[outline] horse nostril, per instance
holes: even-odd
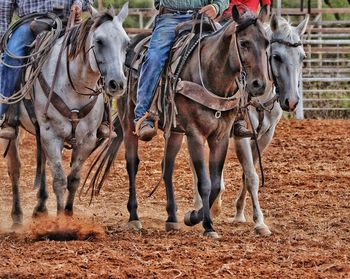
[[[264,90],[265,86],[265,82],[257,79],[253,81],[252,84],[253,88],[257,89],[258,90]]]
[[[285,107],[288,108],[289,108],[289,100],[287,98],[285,101]]]
[[[123,85],[122,83],[118,83],[118,82],[114,80],[110,80],[108,85],[110,90],[113,91],[115,91],[123,89]]]

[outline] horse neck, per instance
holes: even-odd
[[[193,81],[200,84],[204,83],[207,88],[219,96],[227,96],[237,91],[237,86],[235,78],[239,76],[240,70],[240,65],[239,58],[237,55],[234,27],[233,29],[233,23],[228,26],[222,27],[225,29],[205,38],[194,52],[190,64],[192,64],[192,75]],[[193,76],[193,73],[198,72],[198,66],[202,74],[202,80],[202,82],[200,76]],[[200,51],[200,58],[198,58],[198,51]]]
[[[86,59],[84,59],[85,54],[81,53],[74,59],[69,61],[69,70],[72,80],[77,91],[82,93],[87,94],[91,93],[91,90],[87,88],[95,89],[98,81],[100,77],[100,73],[96,64],[95,57],[91,49],[92,35],[90,34],[86,41],[86,49],[89,51],[86,55]]]

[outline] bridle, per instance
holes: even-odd
[[[235,81],[238,87],[236,91],[229,95],[233,96],[225,96],[226,99],[229,100],[233,97],[238,97],[235,95],[239,90],[241,97],[247,99],[248,97],[244,94],[246,86],[246,82],[247,74],[245,68],[245,64],[241,54],[240,49],[237,38],[238,34],[250,26],[257,23],[258,18],[254,17],[255,18],[250,18],[246,20],[242,23],[236,26],[235,35],[235,39],[236,51],[239,62],[240,68],[240,73],[239,78],[236,78]],[[201,42],[204,37],[207,37],[202,35],[203,30],[203,26],[204,14],[201,14],[200,23],[199,41],[198,46],[198,65],[199,75],[202,87],[210,94],[210,90],[207,89],[204,83],[202,75],[201,58],[200,49],[201,51]],[[221,117],[221,111],[216,111],[215,115],[216,119]]]
[[[108,91],[104,90],[105,86],[105,78],[102,72],[98,61],[97,58],[95,50],[95,46],[93,43],[90,47],[86,52],[85,55],[89,54],[90,51],[92,51],[98,70],[100,74],[100,78],[98,82],[98,87],[99,88],[95,89],[85,86],[85,88],[91,91],[93,93],[82,93],[78,91],[77,90],[71,77],[70,71],[69,58],[69,45],[68,43],[66,47],[67,51],[66,58],[66,63],[67,73],[68,79],[72,88],[77,94],[85,96],[96,96],[100,94],[105,92],[109,97]]]

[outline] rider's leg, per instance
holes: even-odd
[[[135,109],[135,123],[137,123],[145,114],[150,108],[152,101],[152,99],[165,64],[168,58],[172,46],[175,39],[175,30],[177,25],[182,22],[189,20],[192,16],[189,14],[165,14],[156,16],[155,25],[147,54],[143,63],[139,80],[137,92],[137,101]],[[141,140],[150,140],[156,133],[154,126],[154,120],[150,119],[146,119],[142,124],[138,125],[141,128],[137,131]]]
[[[22,25],[15,30],[11,36],[8,42],[8,51],[12,54],[18,56],[23,56],[28,54],[30,50],[28,46],[33,42],[35,38],[29,28],[29,23]],[[22,72],[22,68],[12,68],[0,63],[0,93],[6,97],[10,97],[18,88],[20,77]],[[0,131],[0,138],[11,139],[16,138],[15,128],[9,125],[6,120],[5,120]],[[27,61],[18,59],[11,58],[7,53],[4,53],[2,59],[6,64],[13,66],[18,66],[22,65]],[[8,105],[0,104],[0,118],[3,118],[8,109]]]

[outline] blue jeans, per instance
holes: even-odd
[[[23,56],[28,55],[30,50],[28,46],[33,42],[35,38],[29,27],[30,22],[17,28],[11,36],[8,42],[8,48],[9,52],[15,55],[19,56]],[[0,92],[7,97],[11,96],[18,88],[21,75],[22,71],[22,68],[10,68],[0,63]],[[6,64],[11,65],[17,66],[25,64],[28,61],[21,59],[14,59],[10,57],[5,53],[3,55],[3,60]],[[8,109],[8,105],[0,104],[0,119]]]
[[[155,26],[152,35],[148,51],[146,55],[142,66],[137,89],[137,100],[135,110],[135,123],[149,110],[155,90],[166,62],[175,39],[175,30],[177,25],[192,18],[192,14],[164,14],[162,15],[158,15],[155,20]]]

